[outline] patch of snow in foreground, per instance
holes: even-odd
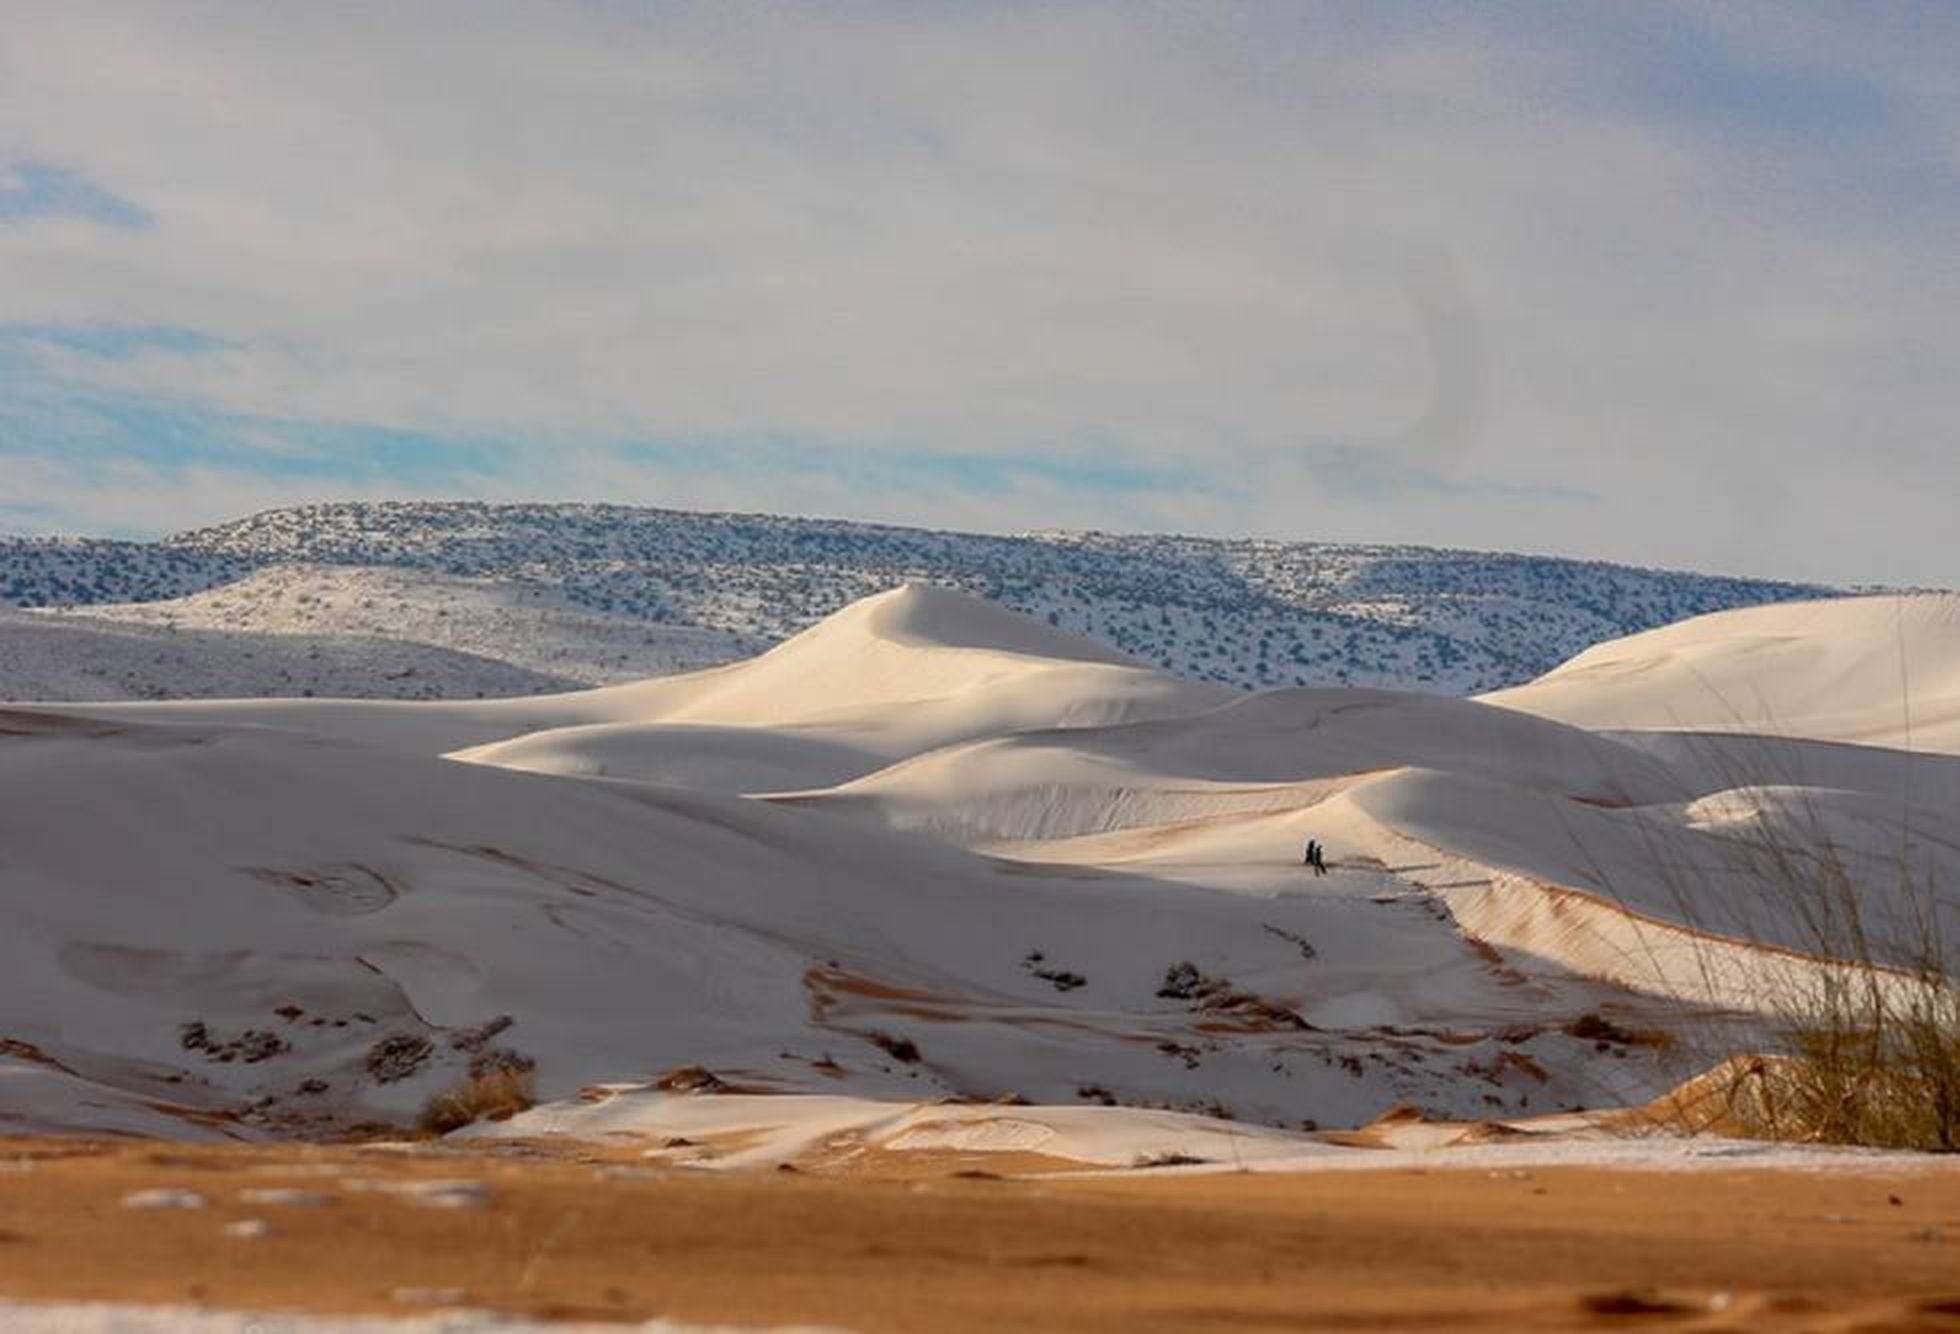
[[[1330,1144],[1305,1134],[1172,1111],[1145,1108],[900,1102],[825,1095],[725,1095],[701,1097],[632,1089],[603,1100],[546,1103],[505,1121],[474,1125],[451,1137],[459,1141],[558,1136],[608,1142],[635,1136],[651,1144],[738,1136],[744,1147],[721,1156],[675,1160],[702,1169],[756,1169],[796,1160],[812,1152],[841,1161],[888,1152],[939,1150],[970,1154],[1032,1152],[1097,1169],[1183,1173],[1486,1169],[1573,1167],[1649,1171],[1764,1169],[1812,1171],[1901,1172],[1960,1169],[1956,1156],[1661,1134],[1628,1139],[1589,1124],[1583,1116],[1557,1116],[1507,1123],[1515,1138],[1480,1144],[1452,1143],[1472,1127],[1464,1123],[1420,1123],[1383,1127],[1385,1149]],[[1183,1160],[1179,1166],[1156,1168],[1143,1165],[1167,1158]]]
[[[1402,1169],[1449,1170],[1569,1167],[1652,1172],[1747,1170],[1883,1173],[1911,1173],[1960,1169],[1960,1161],[1950,1155],[1832,1146],[1806,1146],[1719,1138],[1659,1136],[1633,1139],[1533,1135],[1515,1142],[1425,1148],[1358,1149],[1344,1153],[1277,1156],[1246,1160],[1240,1167],[1248,1172],[1287,1172]],[[1159,1169],[1181,1171],[1223,1170],[1231,1164],[1208,1164],[1206,1168]]]
[[[108,1304],[18,1304],[0,1301],[0,1326],[13,1334],[476,1334],[477,1330],[501,1334],[763,1334],[762,1327],[706,1326],[655,1320],[637,1324],[545,1324],[487,1312],[459,1310],[404,1317],[346,1316],[313,1316],[208,1310],[186,1307],[145,1307]],[[827,1334],[819,1327],[769,1327],[767,1334]]]

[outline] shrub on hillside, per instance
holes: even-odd
[[[483,1120],[504,1120],[534,1105],[531,1074],[529,1070],[499,1064],[473,1074],[431,1097],[424,1105],[418,1119],[418,1128],[429,1134],[442,1135]]]

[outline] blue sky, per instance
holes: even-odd
[[[834,515],[985,529],[1097,527],[1494,547],[1807,578],[1959,583],[1944,534],[1960,468],[1949,439],[1960,308],[1960,10],[1920,5],[747,5],[157,6],[19,2],[0,17],[0,530],[156,534],[277,504],[346,496],[584,499]]]
[[[146,211],[59,165],[28,160],[16,160],[9,164],[6,176],[0,178],[0,225],[17,225],[45,219],[74,218],[113,228],[140,229],[154,225],[154,218]]]

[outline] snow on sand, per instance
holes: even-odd
[[[252,1136],[409,1119],[426,1098],[490,1060],[530,1067],[544,1100],[574,1100],[587,1085],[643,1086],[668,1067],[703,1066],[721,1086],[914,1102],[1017,1094],[1046,1104],[1138,1103],[1283,1127],[1357,1125],[1404,1101],[1462,1121],[1646,1101],[1681,1077],[1663,1056],[1700,1005],[1739,997],[1694,992],[1695,969],[1656,965],[1652,942],[1715,942],[1742,960],[1807,946],[1787,922],[1735,914],[1754,872],[1726,861],[1726,833],[1793,801],[1854,832],[1898,792],[1897,768],[1871,747],[1807,744],[1801,790],[1736,779],[1746,746],[1717,763],[1663,735],[1609,734],[1491,704],[1385,691],[1287,690],[1252,697],[1174,679],[1034,620],[949,591],[910,585],[857,603],[755,660],[674,677],[528,699],[477,702],[225,701],[20,708],[0,714],[0,883],[11,925],[0,941],[1,1115],[13,1124]],[[1783,672],[1878,657],[1877,630],[1907,616],[1928,656],[1949,651],[1938,605],[1865,599],[1845,612],[1779,608]],[[1960,761],[1938,760],[1913,790],[1960,793]],[[1309,836],[1327,844],[1331,875],[1308,874],[1298,852]],[[1929,844],[1930,872],[1960,873],[1960,850]],[[1807,701],[1827,692],[1830,674],[1784,692]],[[1701,870],[1685,901],[1668,862]]]

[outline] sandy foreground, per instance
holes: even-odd
[[[1557,1329],[1592,1328],[1894,1330],[1960,1329],[1960,1172],[1725,1170],[1673,1173],[1563,1167],[1190,1175],[993,1175],[1050,1166],[1005,1155],[887,1154],[875,1176],[773,1171],[721,1173],[647,1166],[632,1152],[577,1148],[444,1151],[283,1145],[201,1147],[128,1141],[0,1140],[0,1301],[188,1304],[241,1310],[409,1316],[452,1305],[566,1320],[811,1324],[858,1330]]]

